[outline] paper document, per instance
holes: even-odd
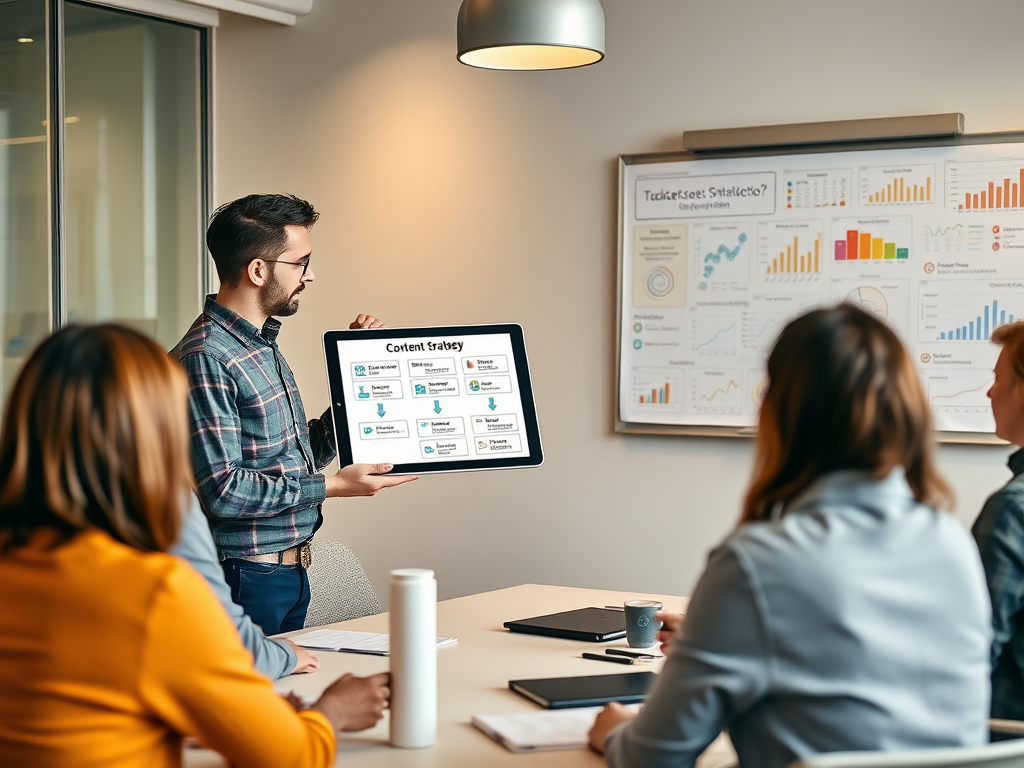
[[[387,656],[389,652],[389,634],[321,629],[289,638],[294,642],[305,649]],[[437,648],[457,643],[456,638],[436,638]]]
[[[547,751],[586,748],[588,741],[588,733],[602,707],[589,707],[566,710],[546,711],[507,715],[474,715],[471,720],[473,725],[512,752]]]

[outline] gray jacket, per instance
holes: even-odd
[[[291,673],[296,663],[295,651],[286,642],[268,639],[260,629],[231,598],[230,589],[226,583],[206,516],[195,496],[190,494],[190,504],[184,515],[183,526],[178,543],[171,549],[171,553],[187,561],[207,582],[235,625],[243,644],[253,656],[255,666],[258,671],[273,680]]]
[[[973,540],[954,517],[916,503],[901,469],[880,481],[853,470],[826,474],[792,502],[781,520],[743,525],[713,552],[692,597],[682,632],[673,640],[665,667],[639,717],[611,731],[605,745],[612,768],[692,767],[698,754],[724,729],[729,732],[743,767],[782,768],[798,757],[840,750],[887,750],[984,744],[988,739],[990,611],[984,576]]]

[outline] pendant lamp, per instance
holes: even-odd
[[[459,61],[466,65],[483,68],[507,70],[543,70],[579,67],[595,63],[604,58],[605,30],[603,9],[599,0],[464,0],[459,11],[457,29]]]

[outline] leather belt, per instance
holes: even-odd
[[[295,547],[279,552],[245,556],[239,556],[239,559],[258,563],[292,565],[298,564],[304,569],[308,569],[312,562],[311,545],[307,542]]]

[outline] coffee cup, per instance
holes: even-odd
[[[662,603],[658,601],[644,600],[628,600],[623,603],[624,608],[626,627],[626,636],[629,647],[648,648],[656,643],[657,633],[663,623],[655,619],[655,613],[662,609]]]

